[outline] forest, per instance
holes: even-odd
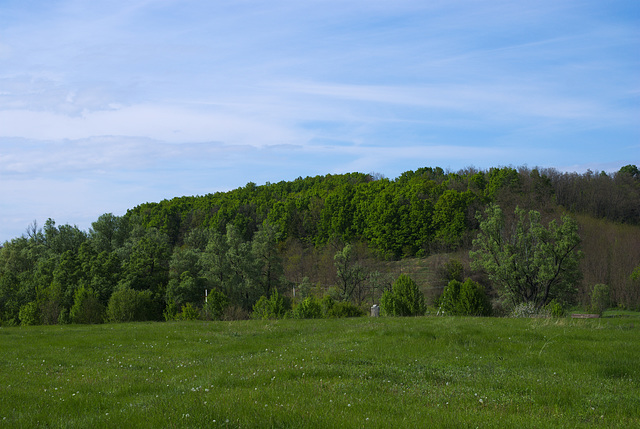
[[[0,321],[1,325],[85,323],[140,320],[169,320],[177,318],[237,319],[288,315],[295,317],[361,315],[373,304],[386,303],[387,313],[393,314],[389,293],[407,283],[426,296],[426,306],[441,307],[449,284],[455,280],[461,292],[470,280],[482,293],[496,315],[507,314],[515,302],[506,302],[492,273],[472,261],[488,215],[495,207],[505,216],[498,235],[517,229],[519,218],[545,225],[576,223],[575,274],[570,283],[571,293],[553,297],[556,305],[588,308],[605,290],[606,306],[640,310],[640,170],[629,164],[616,172],[566,173],[551,169],[501,167],[484,170],[469,168],[456,172],[428,167],[406,172],[393,180],[376,173],[355,173],[309,177],[260,185],[251,182],[235,190],[141,204],[120,217],[107,212],[99,217],[88,231],[49,219],[41,227],[34,221],[22,235],[4,243],[0,249]]]

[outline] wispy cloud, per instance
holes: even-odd
[[[0,240],[19,234],[33,218],[57,217],[59,222],[86,223],[105,211],[120,211],[145,201],[233,188],[245,183],[284,180],[301,176],[349,171],[378,171],[390,177],[428,164],[449,167],[508,165],[572,166],[603,165],[608,171],[620,165],[638,163],[640,63],[640,24],[637,1],[608,2],[570,0],[458,2],[294,0],[224,2],[157,0],[99,2],[3,1],[0,27]]]

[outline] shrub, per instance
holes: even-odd
[[[250,319],[250,315],[243,307],[234,305],[229,305],[224,311],[222,316],[222,320],[227,321],[247,320]]]
[[[276,291],[268,298],[266,296],[262,296],[253,307],[252,318],[257,319],[273,319],[284,318],[289,310],[291,309],[291,304],[289,299],[280,294]]]
[[[39,308],[36,302],[30,302],[20,307],[18,316],[21,324],[25,326],[30,325],[36,325],[40,324],[40,319]]]
[[[327,312],[327,317],[334,318],[360,317],[366,315],[365,311],[351,303],[347,301],[341,301],[333,304]]]
[[[103,317],[104,307],[100,301],[98,296],[92,289],[88,289],[82,286],[77,289],[74,295],[74,303],[69,313],[70,320],[74,323],[83,324],[97,324],[102,323]]]
[[[320,303],[322,308],[323,315],[326,317],[330,317],[328,315],[329,312],[335,304],[336,301],[334,299],[331,295],[324,295]]]
[[[457,280],[462,282],[464,278],[464,266],[459,260],[455,259],[450,259],[437,270],[437,275],[439,280],[439,284],[445,286],[452,280]]]
[[[590,311],[598,314],[602,314],[602,312],[608,308],[610,303],[609,286],[605,284],[597,284],[593,286],[591,297],[591,304]]]
[[[40,320],[42,324],[47,325],[51,325],[60,324],[60,318],[61,308],[59,302],[56,300],[44,300],[40,305]]]
[[[154,308],[151,290],[139,291],[126,287],[121,287],[112,294],[107,305],[106,315],[106,319],[111,322],[126,322],[150,320]]]
[[[320,302],[317,298],[313,296],[309,296],[300,302],[295,308],[293,312],[293,317],[300,319],[322,318],[323,314],[323,310],[322,306]]]
[[[62,308],[59,313],[57,323],[60,325],[70,324],[71,320],[70,315],[68,309],[64,308]]]
[[[451,280],[444,290],[437,303],[444,312],[451,315],[484,316],[491,316],[492,309],[491,305],[483,287],[469,278],[463,283],[457,280]]]
[[[207,301],[203,309],[204,315],[207,320],[220,320],[222,319],[229,304],[229,301],[225,294],[215,289],[214,289],[208,294]]]
[[[565,310],[561,303],[554,299],[551,302],[545,306],[546,311],[553,317],[558,318],[563,317],[565,314]]]
[[[526,303],[522,303],[515,306],[510,315],[510,317],[519,318],[550,317],[549,309],[545,307],[538,309],[533,302],[528,302]]]
[[[178,306],[173,299],[169,299],[163,312],[163,316],[165,320],[165,321],[169,321],[176,320],[178,317],[179,312],[178,311]]]
[[[200,317],[200,313],[197,308],[194,307],[192,303],[188,302],[181,307],[181,312],[179,316],[179,319],[184,320],[198,320]]]
[[[297,286],[296,291],[298,296],[304,299],[310,296],[310,292],[313,286],[310,281],[308,277],[304,277],[301,283]]]
[[[416,284],[408,275],[401,274],[392,286],[392,290],[385,291],[381,298],[381,308],[384,314],[394,316],[415,316],[424,315],[426,311],[426,307],[424,295]]]

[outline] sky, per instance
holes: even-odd
[[[393,0],[235,0],[0,0],[0,243],[22,235],[34,220],[42,227],[47,218],[87,230],[102,213],[122,214],[140,204],[186,195],[201,195],[238,188],[251,181],[259,185],[310,176],[351,172],[378,173],[392,179],[406,171],[437,166],[454,171],[469,167],[529,166],[580,172],[590,170],[612,172],[627,164],[640,165],[640,1],[564,0]]]

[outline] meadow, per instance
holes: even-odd
[[[187,322],[15,327],[0,329],[0,427],[14,428],[135,427],[173,428],[188,427],[307,427],[314,428],[517,427],[522,428],[567,427],[640,427],[640,318],[618,317],[586,320],[438,317],[209,322]]]

